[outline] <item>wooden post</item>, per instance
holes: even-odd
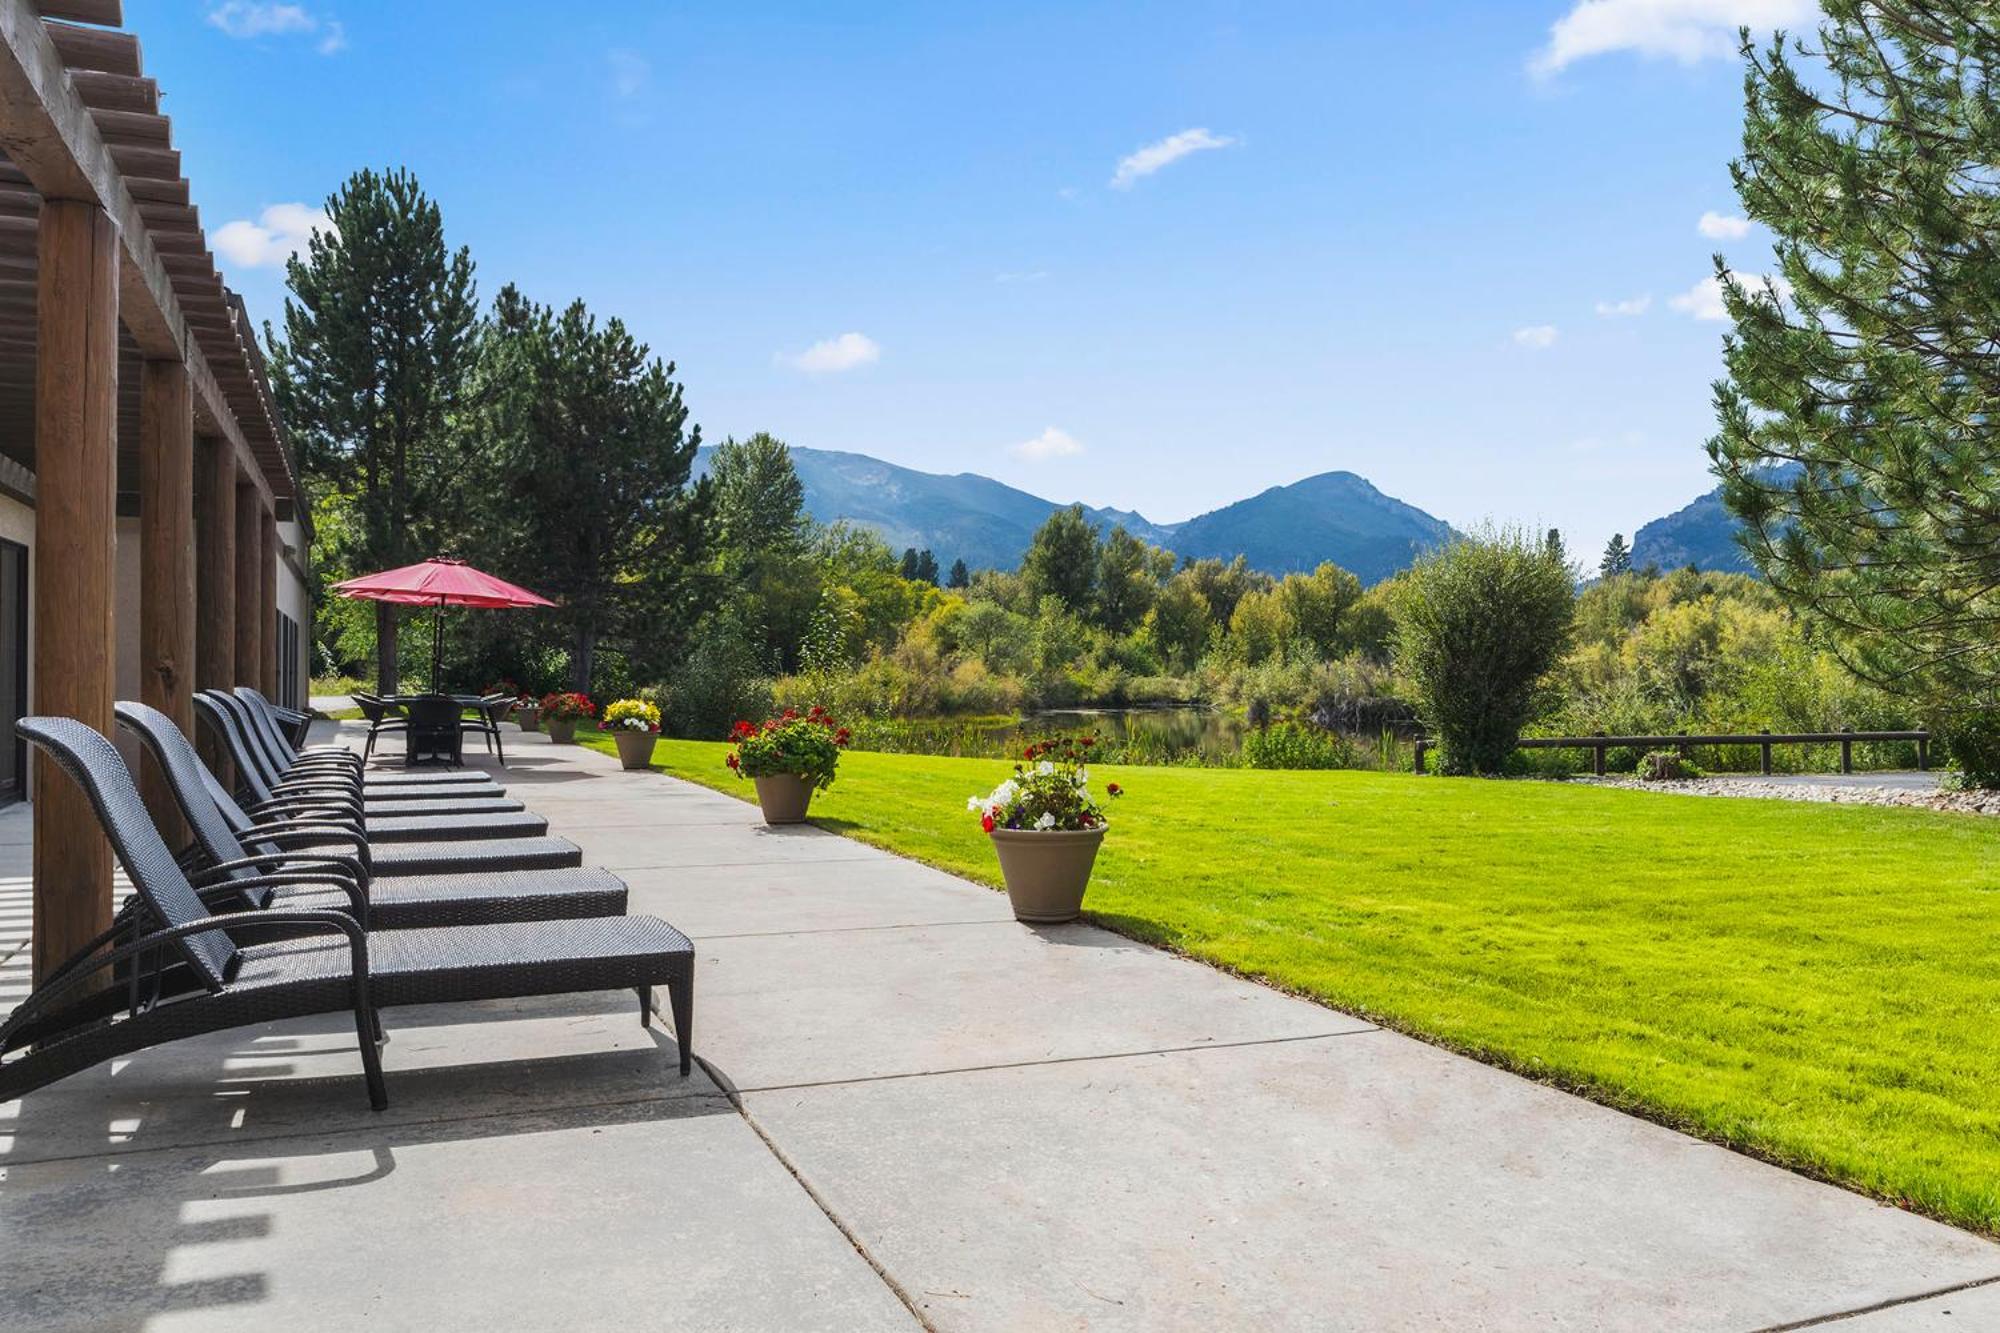
[[[1842,774],[1852,774],[1852,738],[1844,734],[1840,742],[1841,750],[1840,770]],[[1850,733],[1854,729],[1850,727],[1842,729],[1844,733]]]
[[[261,509],[260,599],[264,641],[260,656],[261,672],[258,688],[272,701],[278,702],[279,656],[280,645],[276,622],[277,606],[277,569],[280,547],[277,524],[273,510],[266,507]]]
[[[233,575],[236,606],[234,624],[234,661],[231,685],[258,686],[262,678],[260,665],[264,635],[264,614],[260,606],[263,585],[260,570],[263,545],[260,498],[253,483],[243,479],[237,483],[235,501],[235,569]]]
[[[140,605],[140,700],[166,714],[190,737],[195,733],[192,699],[196,654],[193,419],[190,380],[184,363],[150,359],[144,364],[140,412]],[[150,813],[175,847],[184,840],[183,823],[163,774],[148,750],[142,762],[141,785]]]
[[[196,496],[197,513],[196,686],[200,689],[227,688],[234,684],[235,596],[236,467],[230,444],[220,439],[203,440]],[[202,728],[203,751],[213,772],[227,785],[233,773],[223,748]]]
[[[1772,774],[1772,744],[1769,739],[1764,739],[1761,743],[1761,771],[1763,775],[1768,776]],[[1767,738],[1770,734],[1769,728],[1763,728],[1760,733]]]
[[[108,736],[112,731],[115,648],[113,582],[115,537],[118,316],[118,236],[109,215],[90,203],[51,199],[41,205],[38,242],[35,437],[37,485],[33,711],[74,717]],[[112,859],[108,843],[84,793],[39,751],[34,766],[33,871],[33,976],[38,983],[110,925],[112,914]]]
[[[1928,744],[1929,746],[1928,733],[1919,736],[1916,743],[1917,749],[1917,766],[1920,771],[1928,771],[1929,767]]]
[[[1414,742],[1413,763],[1413,772],[1417,775],[1423,775],[1426,771],[1426,754],[1428,747],[1428,741],[1420,738]]]
[[[1607,764],[1607,744],[1600,739],[1593,749],[1593,771],[1595,776],[1601,777],[1605,775]],[[1605,734],[1601,731],[1596,734],[1601,738]]]

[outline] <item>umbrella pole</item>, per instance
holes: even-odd
[[[442,615],[445,603],[444,598],[440,596],[434,615],[434,648],[432,690],[433,695],[441,693]]]

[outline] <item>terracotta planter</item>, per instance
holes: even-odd
[[[539,732],[541,728],[540,723],[540,708],[517,708],[514,717],[523,732]]]
[[[573,744],[578,723],[576,719],[560,719],[552,718],[547,721],[546,730],[553,744]]]
[[[785,774],[781,775],[758,776],[753,778],[765,822],[769,825],[795,824],[805,822],[813,789],[801,776]]]
[[[1016,918],[1022,922],[1049,923],[1074,920],[1080,915],[1081,904],[1105,829],[1101,827],[1076,831],[993,830],[989,835],[995,848]]]
[[[620,728],[613,731],[622,766],[627,770],[641,770],[649,768],[658,738],[657,733]]]

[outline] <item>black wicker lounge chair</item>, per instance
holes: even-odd
[[[503,795],[503,789],[484,773],[453,771],[443,772],[376,774],[367,772],[362,757],[339,745],[320,746],[301,753],[286,744],[264,710],[267,706],[255,692],[210,690],[200,692],[226,709],[238,722],[247,743],[261,759],[269,781],[278,782],[296,777],[324,776],[334,772],[357,772],[373,794],[393,788],[424,787],[434,794],[439,785],[449,785],[454,795],[468,794]]]
[[[119,723],[152,753],[196,839],[201,857],[180,859],[197,891],[211,908],[240,910],[276,907],[344,911],[350,894],[322,882],[332,875],[356,880],[365,900],[365,925],[373,930],[620,915],[626,910],[627,890],[622,880],[604,870],[576,868],[517,872],[372,877],[366,850],[325,829],[302,838],[286,838],[282,826],[255,826],[225,793],[217,793],[193,746],[168,716],[143,704],[123,700],[114,706]],[[311,845],[320,838],[319,854],[280,850],[280,846]]]
[[[257,802],[292,794],[295,800],[341,806],[359,814],[365,823],[365,833],[371,842],[429,841],[505,837],[536,837],[547,833],[547,819],[523,810],[518,803],[494,796],[489,805],[469,810],[423,811],[407,808],[415,803],[407,800],[371,800],[372,790],[356,784],[352,774],[343,773],[339,764],[330,765],[311,778],[296,779],[263,792],[256,784],[269,781],[268,753],[259,754],[253,733],[246,738],[243,725],[230,729],[226,717],[221,718],[223,728],[245,744],[240,750],[233,741],[229,746],[247,790],[255,791]],[[197,696],[197,707],[227,712],[221,700]],[[236,713],[238,723],[243,721],[241,708]]]
[[[690,1072],[693,950],[685,935],[651,917],[618,917],[367,933],[346,911],[271,910],[211,915],[149,820],[130,775],[109,742],[73,718],[26,718],[16,730],[43,750],[85,791],[146,911],[131,913],[40,984],[0,1027],[0,1100],[8,1100],[113,1057],[176,1039],[253,1023],[352,1010],[371,1105],[379,1111],[388,1105],[377,1040],[382,1035],[377,1010],[396,1006],[602,990],[634,990],[649,1025],[652,987],[668,987],[683,1076]],[[277,943],[248,943],[275,932],[287,937]],[[124,983],[106,988],[107,975]]]
[[[249,706],[226,692],[210,690],[197,693],[193,699],[200,719],[217,735],[233,760],[246,787],[254,780],[275,794],[338,791],[355,794],[368,803],[482,796],[498,799],[504,796],[504,788],[479,774],[395,774],[393,778],[350,771],[336,759],[324,763],[301,759],[286,761],[273,754],[252,724]]]

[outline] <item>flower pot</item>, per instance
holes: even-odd
[[[620,728],[613,731],[622,766],[627,770],[641,770],[649,768],[658,738],[658,733]]]
[[[578,723],[573,717],[560,719],[552,718],[547,721],[546,730],[553,744],[572,744],[575,740],[575,734]]]
[[[753,779],[765,822],[769,825],[793,824],[805,822],[813,789],[802,777],[788,774],[757,776]]]
[[[514,717],[523,732],[540,732],[540,708],[517,708]]]
[[[995,829],[990,832],[1017,921],[1036,923],[1062,922],[1077,919],[1094,862],[1106,830],[1102,827],[1073,831],[1046,831]]]

